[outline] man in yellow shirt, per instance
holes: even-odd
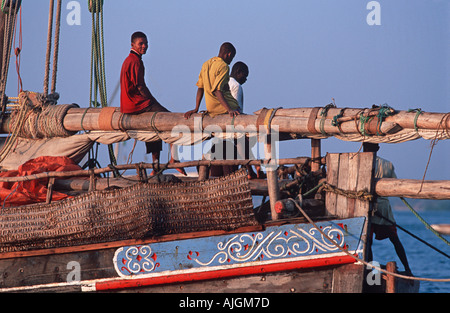
[[[231,94],[228,83],[229,81],[229,65],[232,61],[236,53],[235,47],[230,42],[226,42],[221,45],[218,56],[210,59],[203,64],[197,84],[196,108],[185,113],[185,118],[189,118],[194,113],[198,112],[203,96],[205,96],[206,109],[209,115],[213,117],[218,115],[227,113],[233,117],[239,115],[238,108],[238,104],[236,100]]]
[[[237,101],[231,94],[229,86],[229,65],[236,54],[236,49],[231,43],[226,42],[221,45],[218,56],[210,59],[203,64],[199,76],[197,84],[196,106],[194,110],[190,110],[183,115],[187,119],[194,113],[198,112],[203,96],[205,96],[205,101],[207,113],[212,117],[223,114],[229,114],[231,118],[240,114],[238,110],[239,106]],[[226,159],[227,151],[230,151],[230,148],[236,149],[233,142],[234,141],[220,140],[212,146],[211,151],[216,159]],[[227,166],[211,166],[210,176],[216,177],[230,174],[236,170],[238,166]]]

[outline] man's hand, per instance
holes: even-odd
[[[237,110],[229,110],[228,112],[230,116],[230,117],[234,117],[240,115],[240,112]]]
[[[185,119],[189,119],[191,115],[198,112],[198,110],[196,109],[194,109],[189,111],[185,113],[184,112],[184,117]]]

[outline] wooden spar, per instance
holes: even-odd
[[[395,114],[386,117],[384,121],[395,123],[400,127],[413,129],[415,128],[414,121],[418,114],[418,117],[416,123],[417,128],[422,129],[429,129],[431,130],[442,129],[442,127],[450,128],[450,118],[446,118],[447,113],[423,112],[419,114],[415,112],[403,111],[395,111]],[[379,112],[372,109],[352,108],[330,108],[327,112],[327,119],[332,119],[340,114],[343,116],[337,120],[345,122],[353,120],[361,113],[365,115],[374,116]],[[288,116],[300,118],[308,118],[314,108],[290,108],[286,109],[277,109],[277,116]],[[319,111],[316,117],[319,121],[322,117]],[[259,114],[258,110],[255,114]]]
[[[182,113],[148,112],[137,115],[121,114],[118,107],[111,117],[111,129],[116,130],[173,131],[176,125],[179,130],[200,131],[215,131],[219,128],[224,131],[234,123],[235,131],[255,132],[259,130],[254,126],[258,124],[258,114],[250,115],[243,114],[236,117],[233,122],[229,115],[220,115],[213,118],[205,115],[199,126],[200,114],[193,114],[190,119],[185,119]],[[332,125],[333,117],[340,113],[342,109],[330,108],[326,117],[322,117],[319,109],[316,116],[310,114],[314,108],[298,108],[296,109],[278,109],[271,122],[272,129],[282,133],[293,133],[303,135],[321,135],[322,131],[327,135],[346,134],[357,134],[361,133],[359,122],[359,114],[366,111],[369,115],[375,112],[368,109],[344,109],[342,114],[345,119],[338,127]],[[424,112],[420,114],[404,111],[396,111],[395,115],[387,116],[381,124],[381,133],[394,133],[403,128],[414,130],[415,126],[419,129],[435,130],[450,129],[450,113],[430,113]],[[99,125],[99,120],[103,119],[107,114],[101,114],[101,108],[71,108],[63,118],[63,126],[68,131],[97,130],[103,130]],[[1,132],[9,134],[9,115],[2,120]],[[376,121],[372,121],[373,125],[367,127],[376,127]],[[313,123],[307,123],[313,118]],[[214,125],[214,129],[207,128]]]
[[[61,172],[47,172],[17,177],[0,177],[0,182],[19,182],[53,177],[56,178],[60,178],[89,176],[92,174],[99,175],[117,170],[121,171],[126,170],[136,170],[138,168],[142,169],[165,168],[170,169],[216,165],[264,165],[264,161],[258,160],[203,160],[199,161],[191,161],[175,163],[161,164],[145,163],[117,165],[114,170],[109,167],[89,170],[81,170]],[[309,162],[310,158],[304,157],[300,157],[296,158],[286,158],[277,160],[277,165],[302,164]],[[320,161],[324,164],[325,160],[324,159]]]
[[[408,179],[398,179],[384,178],[376,180],[375,189],[375,193],[380,196],[387,197],[400,197],[422,199],[432,199],[441,200],[450,199],[450,180],[434,180],[427,181]]]
[[[196,118],[201,118],[201,114],[194,114],[190,119],[186,120],[182,113],[166,113],[160,112],[156,114],[152,112],[143,113],[138,115],[123,115],[117,111],[113,114],[111,124],[113,129],[159,131],[172,131],[176,125],[180,130],[187,129],[191,131],[202,131],[202,129],[197,129],[194,120]],[[64,119],[64,128],[69,131],[94,130],[99,130],[100,109],[70,109]],[[281,133],[287,133],[310,134],[308,127],[309,118],[292,116],[279,116],[275,115],[270,124]],[[315,128],[318,134],[322,126],[325,133],[329,134],[350,133],[359,133],[359,128],[354,121],[343,122],[339,129],[331,124],[331,119],[327,119],[321,127],[320,117],[315,122]],[[203,127],[203,131],[207,131],[207,126],[214,126],[214,129],[210,128],[210,131],[215,131],[217,127],[224,131],[231,126],[231,117],[225,114],[213,118],[209,116],[204,116],[202,121]],[[236,130],[242,129],[247,132],[255,132],[259,130],[255,125],[257,125],[258,115],[243,115],[236,116],[234,123]],[[396,127],[395,123],[384,123],[381,127],[381,132],[385,133],[389,133]]]

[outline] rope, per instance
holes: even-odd
[[[327,134],[324,129],[324,126],[328,112],[330,108],[335,108],[336,106],[335,104],[331,103],[322,108],[322,109],[321,113],[320,113],[322,117],[320,121],[320,125],[319,127],[321,132],[323,136],[327,136]]]
[[[438,282],[450,282],[450,278],[440,279],[431,278],[417,277],[403,275],[385,270],[381,268],[363,260],[357,257],[356,255],[352,254],[342,247],[321,230],[306,213],[295,200],[291,199],[298,209],[313,227],[315,227],[318,232],[325,238],[329,241],[340,250],[357,261],[362,263],[371,268],[373,268],[388,275],[409,280],[427,281]]]
[[[324,182],[323,185],[324,190],[330,192],[353,199],[357,199],[365,201],[372,201],[374,196],[370,193],[369,193],[367,189],[359,190],[361,191],[356,191],[344,190]]]
[[[108,107],[106,80],[105,60],[103,11],[102,9],[103,5],[103,0],[91,0],[88,7],[92,15],[92,28],[91,51],[91,63],[90,86],[90,97],[89,101],[90,107]],[[114,154],[113,144],[108,144],[108,151],[111,164],[117,165],[117,161]],[[98,98],[100,98],[100,103],[98,102]],[[84,119],[85,112],[82,119]]]
[[[44,87],[44,95],[48,95],[48,90],[50,70],[51,47],[52,43],[52,32],[53,24],[54,4],[54,0],[50,0],[49,9],[48,29],[47,40],[47,44],[46,57],[45,66]]]
[[[419,108],[417,109],[409,109],[408,112],[416,112],[416,114],[414,120],[414,128],[417,133],[419,129],[418,130],[417,121],[419,116],[423,113],[421,109]]]
[[[7,7],[7,2],[4,0],[2,2],[1,9],[5,16],[3,17],[4,21],[4,37],[3,46],[2,65],[0,77],[1,78],[0,95],[0,100],[2,112],[2,116],[6,111],[7,98],[5,96],[6,87],[10,61],[11,52],[13,37],[15,32],[17,13],[20,6],[20,0],[14,1],[14,9],[13,6],[13,1],[9,1],[9,7]]]
[[[444,238],[420,216],[406,200],[402,197],[399,198],[402,200],[402,201],[411,211],[425,226],[428,229],[448,245],[450,246],[450,242]],[[446,257],[448,257],[450,258],[449,256]]]
[[[424,240],[413,234],[404,228],[392,221],[385,217],[381,214],[378,212],[374,212],[377,216],[387,221],[394,226],[397,227],[409,235],[416,239],[425,244],[436,251],[445,256],[448,258],[450,258],[450,256],[435,247]]]
[[[378,112],[377,117],[378,118],[377,125],[376,135],[381,136],[379,135],[384,135],[381,131],[381,126],[384,120],[387,116],[391,115],[396,111],[393,109],[385,103],[386,104],[381,105]]]
[[[58,59],[59,49],[59,45],[61,14],[61,4],[62,0],[58,0],[57,3],[56,13],[55,30],[54,52],[53,59],[52,81],[51,92],[52,94],[55,93],[56,87],[57,69]]]
[[[20,133],[28,115],[29,115],[28,101],[28,97],[26,94],[22,93],[19,98],[19,107],[11,116],[10,128],[10,132],[5,143],[0,152],[0,162],[2,162],[13,148],[16,143],[18,139],[19,133]]]

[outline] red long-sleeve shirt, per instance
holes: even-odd
[[[131,51],[129,55],[125,60],[122,66],[120,78],[121,89],[120,104],[120,109],[122,113],[134,113],[144,109],[152,104],[152,99],[144,96],[138,91],[138,86],[146,86],[144,78],[145,72],[145,68],[140,55],[133,51]]]

